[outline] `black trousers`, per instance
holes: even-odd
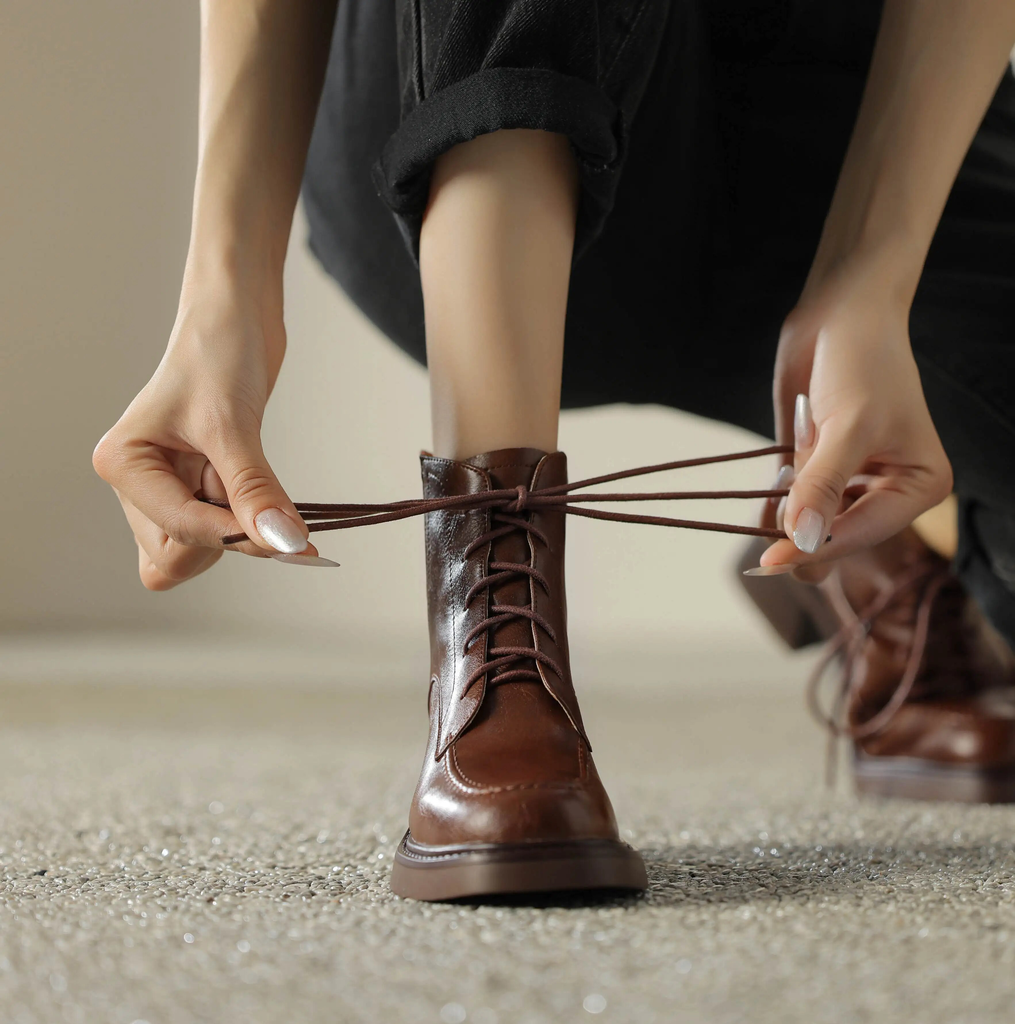
[[[858,107],[881,12],[876,0],[429,0],[342,0],[304,184],[311,247],[326,269],[383,332],[417,360],[425,361],[423,307],[417,268],[418,238],[434,158],[459,142],[499,128],[534,127],[567,134],[578,160],[582,193],[566,328],[563,403],[566,408],[617,402],[660,403],[772,435],[771,381],[779,327],[799,294],[817,243]],[[930,409],[954,469],[961,510],[957,570],[997,627],[1015,644],[1015,77],[1004,77],[964,163],[935,238],[912,311],[911,336]]]

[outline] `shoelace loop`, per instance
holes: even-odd
[[[508,506],[508,510],[517,513],[523,512],[528,508],[529,490],[524,484],[520,484],[516,487],[517,499],[512,505]]]
[[[566,484],[531,491],[523,485],[515,487],[447,497],[414,499],[377,504],[347,503],[334,504],[296,503],[296,507],[312,533],[392,522],[436,511],[496,510],[507,513],[519,513],[536,509],[550,509],[588,518],[780,539],[786,536],[785,532],[774,528],[725,524],[578,507],[594,502],[606,503],[679,500],[780,498],[788,495],[788,489],[676,491],[644,493],[573,493],[577,490],[623,479],[686,468],[791,453],[792,445],[774,445],[763,448],[725,455],[677,461],[621,471]],[[227,546],[250,539],[243,533],[224,537],[222,544]],[[204,498],[205,502],[229,509],[228,502]]]
[[[531,513],[541,509],[603,520],[775,538],[786,537],[784,532],[774,528],[743,526],[610,511],[583,507],[586,503],[710,499],[773,499],[787,496],[788,490],[726,490],[638,493],[580,493],[581,489],[632,477],[691,467],[791,453],[792,446],[777,445],[733,454],[683,460],[632,469],[532,491],[522,483],[514,487],[443,498],[425,498],[377,504],[348,503],[344,504],[296,503],[296,507],[312,533],[385,523],[438,511],[464,512],[489,509],[492,528],[469,544],[463,556],[467,558],[478,549],[519,530],[548,547],[548,538],[531,520]],[[539,664],[563,679],[565,671],[555,659],[534,647],[494,646],[488,649],[486,660],[471,673],[458,699],[462,699],[483,676],[490,684],[524,680],[540,682]],[[479,637],[514,620],[527,619],[556,642],[552,624],[532,607],[494,602],[487,617],[470,631],[462,645],[466,654]],[[466,607],[482,592],[525,576],[549,594],[549,582],[532,564],[493,560],[487,565],[490,571],[469,590],[464,602]],[[225,537],[224,547],[248,539],[246,533]],[[209,501],[220,507],[229,507],[227,502]]]
[[[826,783],[834,786],[838,757],[838,740],[845,737],[855,740],[871,737],[883,731],[911,695],[923,665],[934,603],[951,573],[946,567],[917,565],[886,587],[829,640],[807,683],[807,703],[812,716],[828,730],[829,740],[826,755]],[[863,654],[863,647],[878,617],[906,592],[917,587],[922,587],[917,605],[914,628],[902,675],[890,698],[880,710],[864,722],[853,724],[848,721],[848,703],[855,684],[857,666]],[[842,654],[842,669],[830,712],[822,709],[819,697],[820,685],[831,662]]]

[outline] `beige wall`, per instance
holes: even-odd
[[[137,584],[134,548],[113,496],[90,471],[90,448],[152,372],[171,326],[187,238],[195,142],[198,5],[177,0],[5,0],[0,11],[0,255],[0,430],[4,487],[0,491],[0,630],[165,628],[277,630],[369,638],[386,629],[392,636],[423,636],[421,528],[416,522],[324,537],[320,549],[343,563],[341,571],[308,570],[228,556],[210,574],[167,595],[149,595]],[[290,354],[265,425],[265,446],[277,472],[296,500],[387,500],[418,493],[416,453],[429,442],[425,374],[375,333],[308,257],[298,221],[286,274]],[[572,628],[603,643],[706,637],[731,630],[735,642],[756,643],[760,633],[730,581],[729,565],[739,545],[734,538],[581,521],[572,525],[569,559]],[[752,445],[751,436],[662,410],[614,408],[565,416],[561,442],[577,475]],[[748,466],[707,472],[685,480],[766,484],[770,468]],[[752,510],[712,507],[688,512],[749,520]]]

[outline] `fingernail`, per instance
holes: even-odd
[[[788,488],[792,483],[795,478],[795,471],[792,465],[787,464],[780,467],[774,484],[772,490],[778,490]]]
[[[793,465],[783,465],[779,470],[772,490],[779,490],[788,489],[792,484],[795,478],[795,471]],[[776,522],[776,528],[784,532],[784,514],[788,497],[784,497],[769,499],[777,502],[775,518]]]
[[[784,520],[786,507],[788,498],[786,497],[781,498],[777,507],[775,519],[776,523],[776,528],[785,533],[785,522]]]
[[[810,554],[815,553],[821,545],[827,535],[824,519],[819,513],[809,508],[803,508],[798,515],[792,536],[794,544],[800,551]]]
[[[320,556],[279,553],[270,555],[270,557],[281,562],[289,564],[325,567],[340,567],[340,563],[331,560]]]
[[[798,393],[795,404],[794,427],[795,449],[809,448],[813,443],[815,430],[808,395]]]
[[[755,577],[770,576],[780,575],[791,572],[796,568],[795,564],[789,563],[777,564],[753,567],[743,571],[743,575]]]
[[[257,514],[254,519],[255,526],[262,539],[278,551],[287,554],[295,554],[305,550],[309,543],[304,537],[298,525],[279,508],[269,508]]]

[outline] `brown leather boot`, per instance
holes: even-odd
[[[520,496],[514,508],[429,511],[425,523],[431,658],[429,745],[410,811],[409,828],[396,853],[390,885],[399,896],[426,900],[533,891],[647,887],[645,868],[638,853],[620,841],[611,804],[596,772],[571,679],[567,643],[564,580],[564,512],[525,506],[527,492],[567,483],[566,456],[529,449],[510,449],[483,454],[464,462],[422,457],[424,496],[433,499],[513,487]]]
[[[832,639],[829,657],[839,654],[845,672],[835,711],[829,716],[817,711],[816,689],[825,660],[812,681],[811,706],[834,734],[852,737],[856,787],[861,793],[911,798],[993,803],[1015,803],[1015,655],[992,628],[944,561],[909,528],[885,543],[842,560],[828,581],[815,588],[787,576],[763,578],[740,577],[749,595],[790,646],[797,648],[822,639]],[[740,566],[756,565],[766,543],[756,541]]]

